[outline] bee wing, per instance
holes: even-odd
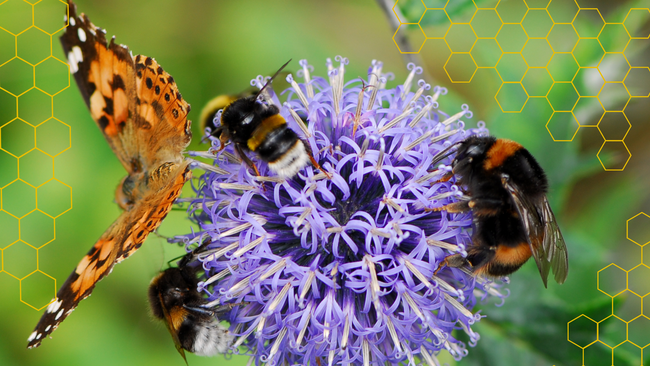
[[[187,366],[187,360],[182,345],[178,336],[178,331],[177,323],[180,327],[180,323],[174,322],[174,320],[170,314],[168,310],[162,297],[162,293],[159,293],[159,299],[163,312],[165,319],[165,324],[172,336],[175,346],[177,350],[184,360]]]
[[[510,192],[521,219],[528,234],[528,242],[531,247],[532,254],[535,260],[544,284],[546,288],[549,271],[552,269],[556,282],[562,284],[566,279],[568,272],[568,259],[566,245],[549,204],[547,198],[544,196],[539,204],[522,194],[521,190],[514,184],[504,177],[502,181],[506,189]]]
[[[566,280],[568,273],[568,255],[566,245],[548,201],[544,196],[541,209],[541,215],[544,221],[544,240],[542,246],[546,255],[546,260],[550,262],[554,277],[557,283],[562,284]]]

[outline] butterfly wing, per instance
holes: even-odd
[[[74,3],[69,0],[69,25],[61,38],[62,44],[78,86],[92,116],[117,156],[129,174],[129,188],[120,190],[129,195],[126,210],[106,231],[79,264],[60,289],[28,339],[28,348],[35,347],[60,324],[81,300],[89,296],[98,281],[110,273],[114,265],[129,256],[139,248],[150,232],[156,229],[170,210],[174,201],[179,195],[184,184],[191,176],[189,161],[183,158],[182,152],[191,140],[190,122],[185,118],[190,107],[181,97],[173,80],[153,59],[143,56],[132,57],[127,47],[106,41],[103,30],[94,26],[84,14],[78,15]]]
[[[140,55],[133,57],[127,46],[115,44],[115,36],[107,43],[104,30],[95,26],[85,14],[77,14],[76,4],[69,0],[69,24],[61,38],[62,45],[71,70],[92,117],[96,122],[111,147],[129,174],[135,173],[157,167],[161,162],[170,161],[180,162],[182,157],[181,153],[191,140],[191,122],[186,118],[191,106],[182,97],[172,77],[152,58]]]
[[[568,272],[568,256],[565,243],[547,199],[545,195],[537,202],[522,193],[522,191],[512,182],[504,177],[503,182],[505,187],[509,192],[514,201],[520,217],[528,234],[528,241],[545,287],[547,287],[547,281],[549,272],[552,268],[556,282],[562,284],[566,279]]]
[[[28,338],[28,348],[37,347],[45,337],[55,330],[58,326],[75,308],[79,302],[90,295],[96,284],[100,280],[111,272],[115,264],[128,257],[140,247],[150,232],[156,229],[170,210],[174,201],[179,195],[184,184],[191,176],[188,162],[177,168],[176,176],[164,188],[145,197],[133,206],[130,210],[126,211],[112,224],[83,258],[59,290],[56,297],[48,307],[35,328],[34,332]]]

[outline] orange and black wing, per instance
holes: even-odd
[[[133,57],[127,46],[115,43],[115,36],[108,43],[104,30],[95,26],[85,14],[77,14],[76,4],[69,0],[69,10],[68,25],[60,40],[68,60],[69,66],[91,115],[104,135],[107,141],[129,174],[158,166],[161,161],[182,160],[182,152],[191,140],[190,121],[186,119],[191,107],[183,99],[172,77],[152,58],[140,55]]]
[[[503,179],[505,188],[509,191],[514,201],[521,219],[528,234],[528,241],[545,287],[547,287],[547,282],[549,271],[552,270],[557,283],[562,284],[566,279],[568,272],[568,257],[566,245],[549,204],[545,195],[537,202],[524,195],[520,189],[507,179]]]
[[[90,295],[96,284],[100,280],[111,272],[115,264],[128,257],[140,247],[150,232],[156,229],[170,210],[175,200],[180,194],[184,183],[192,177],[188,162],[178,169],[177,175],[164,188],[145,197],[129,210],[124,212],[106,231],[80,262],[57,293],[56,297],[46,310],[28,340],[28,348],[39,346],[42,340],[58,327],[61,322],[75,309],[79,302]]]

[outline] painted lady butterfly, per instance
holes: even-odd
[[[96,28],[84,14],[77,15],[75,3],[69,1],[69,25],[60,39],[71,70],[92,117],[128,173],[117,188],[116,196],[118,204],[125,210],[83,258],[59,290],[56,297],[48,307],[28,339],[28,348],[36,347],[71,313],[81,300],[89,296],[98,281],[109,274],[115,265],[135,252],[142,244],[150,232],[156,229],[168,213],[186,181],[191,178],[190,161],[182,156],[182,152],[191,141],[191,122],[186,118],[191,106],[182,98],[172,77],[152,58],[140,55],[133,57],[127,46],[115,44],[114,38],[107,42],[104,29]]]

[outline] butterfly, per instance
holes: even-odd
[[[97,282],[109,274],[115,265],[131,255],[140,247],[150,232],[157,228],[170,210],[185,182],[191,178],[190,161],[181,154],[191,140],[191,122],[186,119],[191,107],[182,97],[172,77],[152,58],[140,55],[134,57],[126,46],[116,44],[114,36],[108,43],[104,30],[93,25],[85,14],[77,15],[76,4],[68,1],[69,15],[66,19],[69,24],[61,38],[63,49],[82,96],[92,116],[114,152],[128,173],[118,186],[116,193],[117,202],[124,211],[102,235],[63,284],[28,338],[28,348],[37,347],[75,309],[79,302],[90,295]]]

